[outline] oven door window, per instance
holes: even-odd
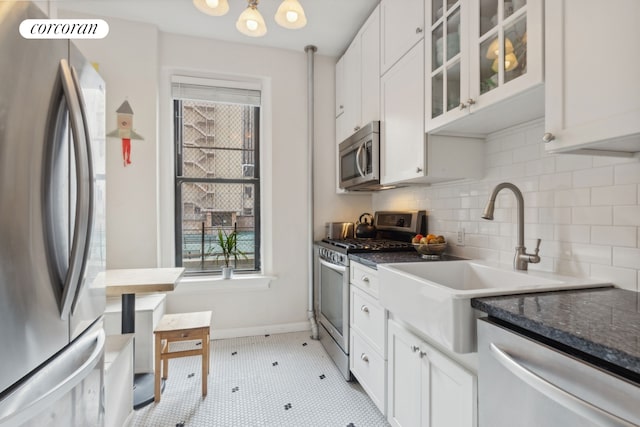
[[[324,265],[320,266],[320,310],[322,314],[341,335],[343,334],[343,289],[344,283],[343,274]]]

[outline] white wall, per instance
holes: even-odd
[[[536,237],[542,239],[540,253],[542,260],[540,264],[530,264],[528,268],[608,280],[621,287],[638,291],[640,268],[640,164],[639,160],[564,154],[552,155],[545,153],[541,137],[544,132],[543,123],[539,121],[490,135],[485,144],[486,177],[477,181],[408,188],[378,193],[372,198],[375,210],[392,209],[427,209],[429,214],[429,232],[445,235],[453,252],[465,257],[498,261],[508,264],[512,262],[516,240],[516,205],[514,195],[507,190],[502,190],[496,202],[495,221],[487,221],[480,218],[491,191],[496,184],[506,181],[516,184],[523,193],[525,202],[525,244],[530,252],[534,249]],[[462,247],[455,245],[458,226],[466,229],[466,245]]]
[[[122,268],[153,267],[157,265],[157,205],[156,176],[158,143],[157,139],[158,73],[158,32],[154,26],[116,19],[107,18],[110,30],[105,40],[78,40],[74,41],[90,62],[98,63],[100,73],[106,84],[106,128],[108,133],[117,128],[116,111],[124,100],[128,100],[133,111],[133,129],[144,137],[143,141],[131,140],[131,165],[123,166],[121,139],[108,137],[106,162],[107,180],[107,268]],[[82,18],[82,15],[58,9],[58,18]]]

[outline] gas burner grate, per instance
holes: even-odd
[[[410,243],[396,240],[386,239],[375,239],[352,238],[348,239],[323,239],[323,241],[332,245],[345,249],[349,252],[398,251],[404,251],[413,250],[413,247]]]

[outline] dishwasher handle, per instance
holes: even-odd
[[[515,360],[505,351],[499,348],[495,343],[490,343],[490,350],[493,357],[504,367],[517,377],[530,386],[548,397],[564,407],[581,416],[607,426],[618,427],[638,427],[634,424],[629,422],[606,411],[555,385],[523,366]]]

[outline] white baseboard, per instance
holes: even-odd
[[[310,323],[306,321],[304,322],[292,323],[240,328],[220,329],[212,328],[212,340],[219,339],[235,338],[271,334],[286,333],[304,331],[310,331]]]

